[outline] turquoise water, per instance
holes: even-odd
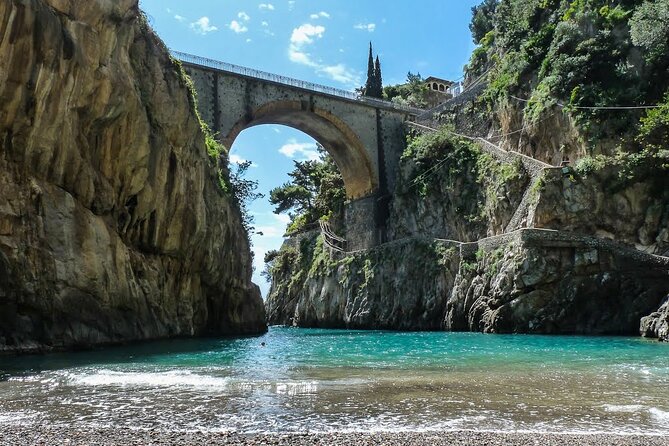
[[[669,345],[637,338],[506,335],[487,335],[468,333],[408,333],[271,328],[265,336],[251,338],[180,340],[87,352],[18,358],[0,358],[0,424],[112,425],[139,428],[234,430],[242,432],[447,430],[454,429],[648,433],[669,434]]]

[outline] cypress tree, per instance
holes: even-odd
[[[383,98],[383,90],[381,70],[380,61],[378,55],[377,55],[375,63],[374,75],[375,75],[374,81],[375,87],[374,89],[375,97],[379,98]]]
[[[368,67],[367,80],[365,85],[364,96],[374,96],[375,82],[375,72],[374,61],[372,53],[372,44],[370,41],[369,50]]]

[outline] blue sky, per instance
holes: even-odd
[[[365,83],[369,41],[380,58],[384,85],[403,83],[408,72],[454,80],[462,77],[462,69],[474,48],[468,28],[472,7],[481,0],[415,0],[411,1],[351,0],[282,0],[272,1],[226,0],[139,0],[153,27],[170,48],[176,50],[299,79],[345,89],[352,89]],[[250,160],[254,163],[246,177],[259,181],[259,191],[269,197],[269,190],[286,182],[294,160],[303,160],[315,156],[315,141],[306,134],[285,126],[263,125],[244,130],[231,148],[231,161]],[[287,217],[274,215],[266,197],[253,203],[251,210],[255,218],[256,233],[252,237],[256,271],[253,278],[265,295],[269,287],[260,276],[265,251],[280,248]]]

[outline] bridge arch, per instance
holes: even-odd
[[[342,175],[348,199],[355,199],[369,195],[377,190],[379,182],[373,162],[369,156],[369,152],[353,130],[335,115],[325,110],[312,106],[306,101],[279,100],[266,103],[249,112],[235,123],[226,135],[221,135],[222,143],[227,147],[231,147],[237,137],[243,130],[257,125],[270,124],[279,124],[294,128],[303,132],[315,139],[332,156]]]

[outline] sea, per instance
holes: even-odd
[[[48,425],[75,427],[111,427],[188,431],[233,431],[243,433],[444,431],[456,430],[644,434],[669,435],[669,344],[633,337],[611,337],[508,335],[468,333],[361,331],[271,327],[264,336],[254,337],[189,339],[154,342],[82,352],[18,357],[0,357],[0,425]]]

